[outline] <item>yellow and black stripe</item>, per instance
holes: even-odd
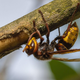
[[[70,49],[74,44],[78,36],[78,27],[75,21],[70,28],[70,30],[68,32],[67,36],[59,41],[59,43],[61,43],[68,49]],[[63,35],[65,36],[66,32],[66,30]]]

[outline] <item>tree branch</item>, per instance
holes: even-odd
[[[40,14],[38,12],[39,9],[42,11],[45,18],[49,25],[50,29],[50,31],[51,31],[69,22],[70,22],[72,13],[73,13],[76,7],[77,3],[79,3],[80,1],[76,0],[55,0],[39,8],[28,14],[8,24],[0,28],[0,58],[1,58],[6,55],[15,50],[21,47],[20,45],[21,45],[26,42],[27,42],[27,40],[30,35],[30,34],[34,32],[32,21],[34,20],[36,21],[36,25],[37,27],[40,31],[42,35],[46,34],[47,30],[46,31],[45,25],[42,19]],[[80,17],[80,7],[79,9],[76,13],[74,19],[74,20]],[[37,37],[39,36],[35,35],[36,38],[39,38]]]

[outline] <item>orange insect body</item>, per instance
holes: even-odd
[[[29,51],[29,54],[27,55],[31,55],[33,51],[34,54],[38,49],[38,44],[34,36],[28,43],[28,46],[27,44],[23,51],[27,51],[25,50]]]
[[[67,36],[62,39],[61,38],[56,46],[56,49],[59,50],[66,50],[71,48],[74,44],[78,36],[78,31],[79,33],[78,28],[78,27],[76,23],[75,21],[70,28],[68,32],[68,34],[67,31],[64,32],[63,36],[65,36],[66,34],[67,32],[67,35]],[[62,46],[63,48],[63,49],[60,47],[58,46]]]
[[[26,46],[23,51],[24,53],[24,51],[29,55],[33,54],[37,59],[42,60],[47,60],[52,59],[53,60],[68,61],[80,61],[80,57],[79,59],[74,59],[60,58],[54,58],[53,55],[56,54],[63,54],[75,52],[80,51],[80,49],[70,49],[74,44],[77,38],[78,34],[78,27],[75,21],[72,25],[73,18],[76,11],[80,4],[79,2],[77,5],[77,7],[72,15],[72,18],[70,24],[69,24],[67,29],[61,37],[60,35],[60,31],[58,27],[59,32],[59,36],[57,36],[49,45],[49,37],[50,31],[47,23],[44,17],[42,12],[39,10],[39,14],[40,13],[43,20],[45,24],[48,31],[46,35],[47,41],[45,42],[43,42],[44,39],[41,35],[39,31],[35,26],[35,21],[33,21],[33,26],[35,30],[35,32],[31,34],[28,41]],[[37,33],[39,35],[40,39],[40,43],[37,43],[36,39],[34,39],[36,38],[32,36]],[[54,51],[54,48],[58,49],[56,50],[58,51]],[[58,40],[58,43],[55,41]]]

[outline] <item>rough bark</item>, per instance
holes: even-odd
[[[36,26],[40,31],[42,35],[46,34],[47,30],[46,31],[45,25],[42,19],[40,14],[38,12],[39,9],[42,11],[44,16],[46,20],[49,25],[50,31],[51,31],[69,22],[70,22],[72,13],[73,13],[76,7],[76,6],[78,2],[79,4],[80,0],[55,0],[37,9],[26,15],[6,25],[0,28],[0,58],[1,58],[13,51],[21,47],[20,45],[25,44],[23,43],[27,42],[27,40],[30,35],[30,34],[34,32],[32,21],[35,20],[36,24]],[[80,17],[80,6],[76,13],[74,19],[74,20]],[[39,38],[37,37],[39,36],[35,35],[36,38]]]

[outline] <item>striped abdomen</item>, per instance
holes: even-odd
[[[71,26],[69,31],[68,32],[67,36],[58,42],[61,43],[68,49],[70,49],[74,44],[77,38],[78,34],[78,27],[76,23],[76,21],[73,25],[72,23],[72,26]],[[65,31],[63,35],[65,35],[66,31]]]

